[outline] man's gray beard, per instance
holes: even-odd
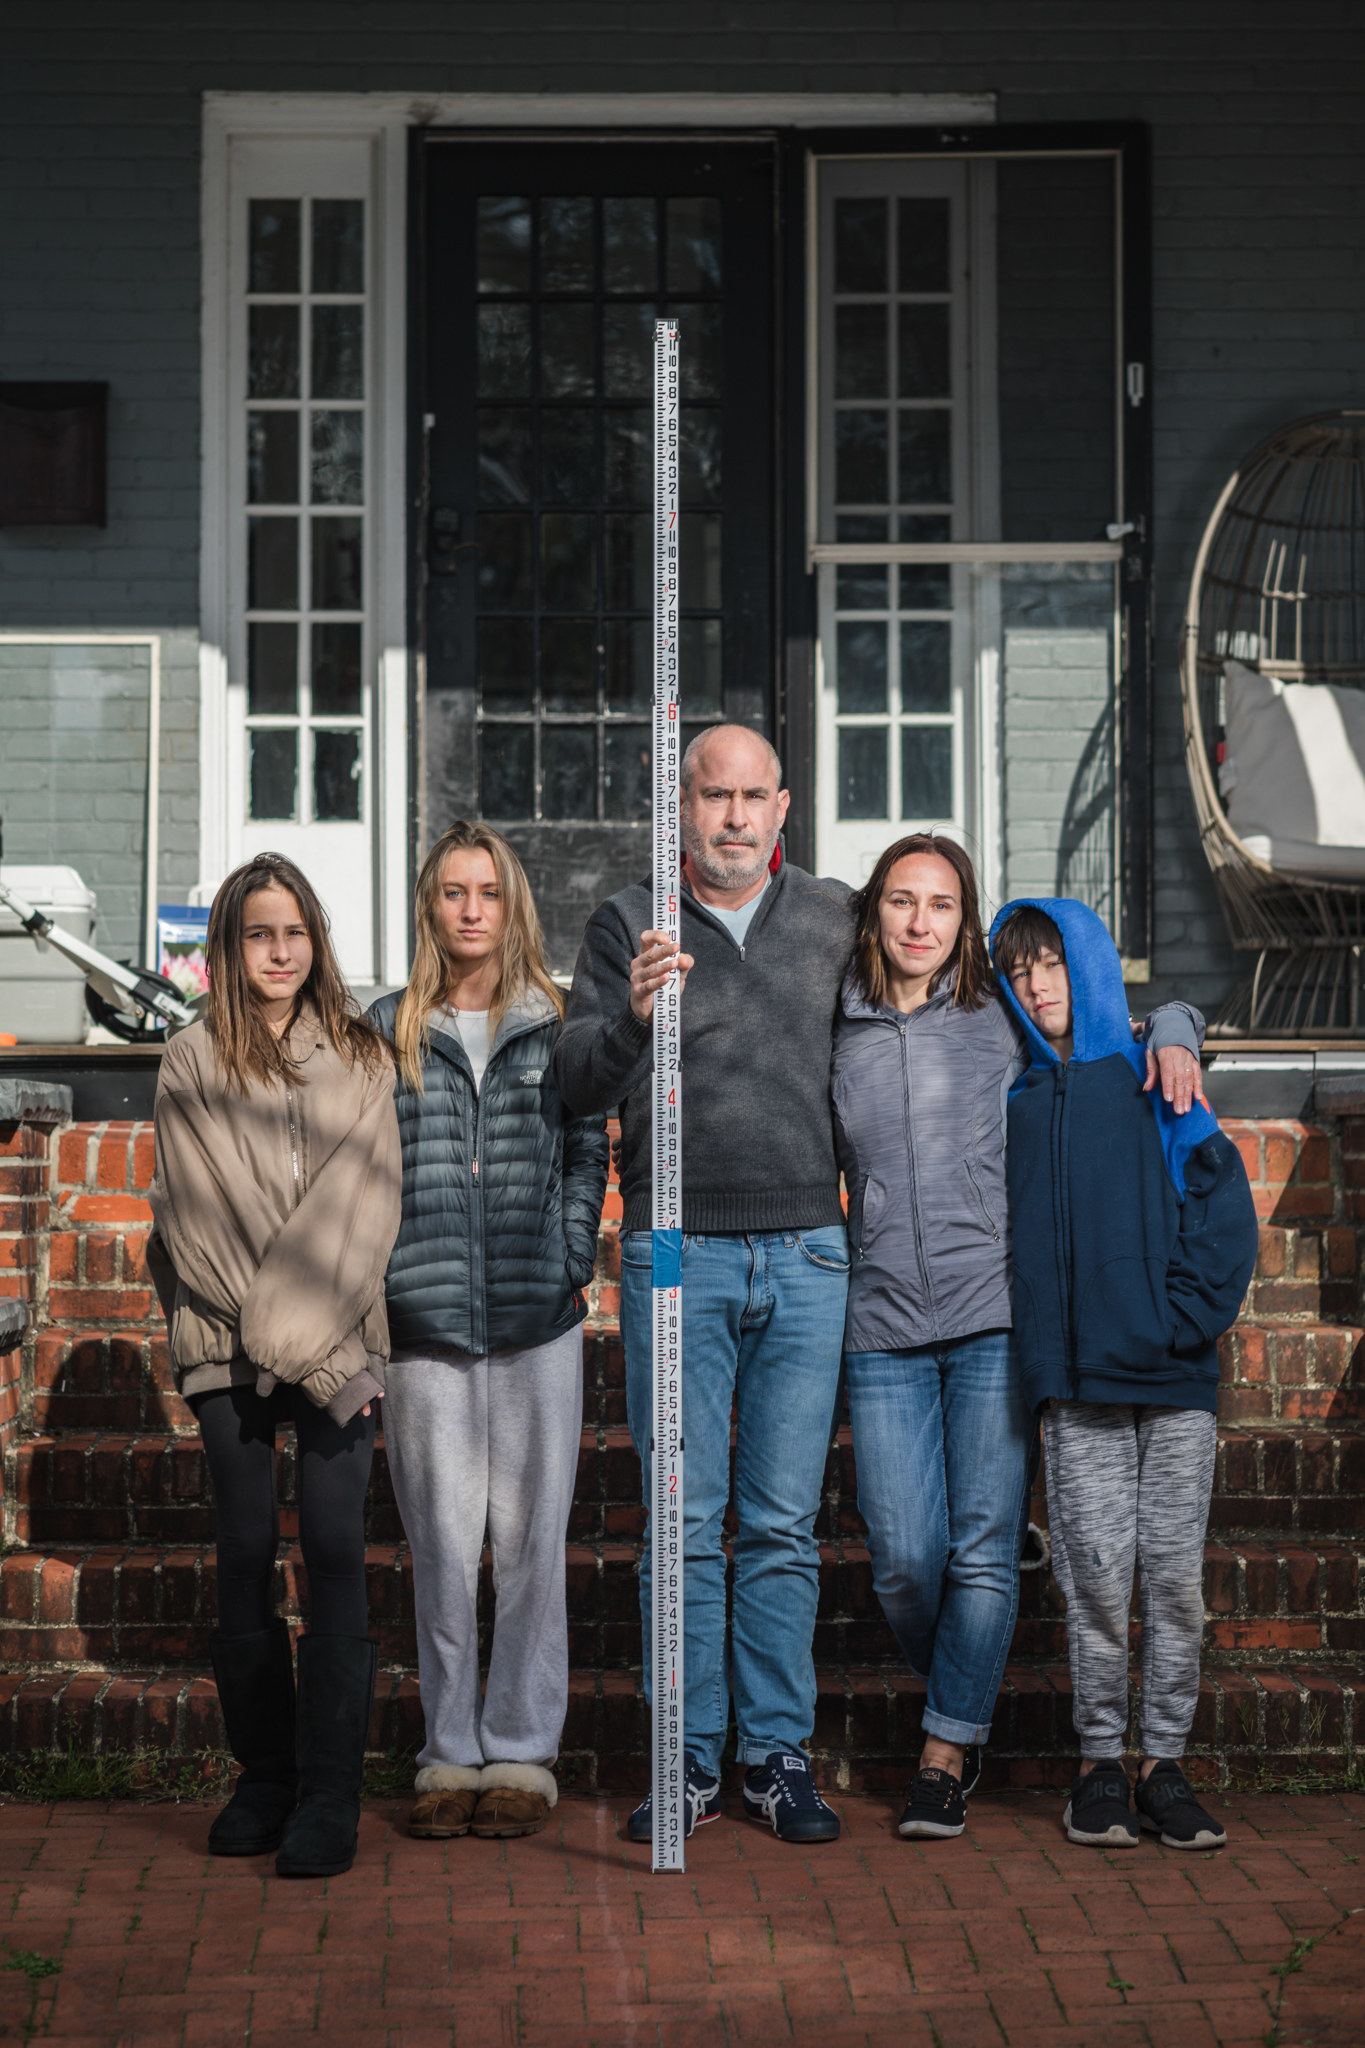
[[[777,836],[775,831],[766,848],[761,846],[754,848],[752,864],[740,869],[721,862],[704,839],[684,826],[684,841],[688,865],[711,886],[729,892],[737,892],[751,887],[760,880],[769,867]]]

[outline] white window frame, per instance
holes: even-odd
[[[364,161],[367,245],[366,533],[365,774],[373,920],[369,959],[350,963],[359,985],[402,983],[409,963],[409,687],[406,618],[405,452],[406,448],[406,137],[404,123],[367,116],[364,96],[357,96],[348,119],[289,99],[243,108],[229,97],[206,101],[203,212],[203,411],[201,603],[200,892],[205,897],[242,857],[246,838],[260,833],[246,824],[244,708],[245,505],[243,420],[239,374],[245,299],[234,266],[245,203],[234,176],[235,165],[265,144],[315,157],[319,169]],[[307,769],[306,748],[300,758],[300,781]],[[326,876],[314,877],[326,895]]]
[[[953,569],[955,610],[967,585],[972,644],[960,717],[962,767],[955,774],[953,833],[968,842],[987,904],[999,902],[1005,868],[1001,697],[999,565],[1121,562],[1121,539],[1067,542],[1007,542],[1000,539],[994,240],[994,166],[988,146],[956,152],[869,152],[865,154],[807,152],[806,346],[806,558],[818,582],[819,628],[815,662],[817,866],[826,866],[835,794],[833,678],[826,676],[825,646],[834,624],[833,581],[839,564],[943,563]],[[824,530],[832,449],[823,399],[824,366],[832,343],[832,293],[822,287],[822,262],[833,253],[825,222],[824,169],[845,164],[891,166],[964,162],[968,173],[966,221],[973,278],[968,300],[967,389],[970,447],[954,455],[955,491],[966,463],[966,529],[955,506],[953,539],[942,543],[838,543]],[[1116,364],[1115,461],[1116,523],[1124,520],[1120,375]],[[1121,201],[1116,195],[1116,297],[1114,320],[1116,357],[1122,357]],[[1114,688],[1118,680],[1119,624],[1116,597],[1113,625]],[[960,686],[964,658],[954,649],[955,692]],[[900,831],[894,818],[885,825],[888,841]],[[1107,149],[1073,154],[1116,155]],[[1115,858],[1122,837],[1114,831]],[[1074,153],[1049,149],[1048,156]]]
[[[833,560],[824,560],[819,535],[832,535],[836,415],[841,402],[825,391],[817,404],[818,435],[809,504],[813,518],[819,618],[816,671],[817,786],[816,817],[819,871],[835,873],[856,884],[866,879],[876,853],[901,832],[931,825],[948,830],[972,847],[995,843],[994,791],[981,763],[985,727],[980,676],[986,639],[974,612],[990,596],[960,563],[951,563],[951,699],[947,714],[919,719],[901,713],[898,607],[888,613],[888,713],[854,717],[837,709],[837,683],[827,656],[837,633],[836,584],[840,562],[864,561],[890,565],[906,550],[890,543],[842,544]],[[862,176],[864,159],[833,166],[811,195],[820,212],[812,242],[817,381],[833,360],[835,297],[832,279],[823,274],[832,260],[834,201],[861,193],[890,199],[931,193],[953,201],[950,291],[952,541],[999,532],[994,296],[976,282],[994,277],[994,162],[952,158],[876,160],[872,179]],[[860,725],[889,729],[888,820],[853,823],[839,820],[836,766],[839,731]],[[944,725],[954,736],[950,817],[902,821],[900,733],[906,723]],[[895,462],[899,400],[892,379],[887,383],[888,455]]]

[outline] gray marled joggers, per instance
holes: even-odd
[[[1135,1559],[1140,1570],[1142,1695],[1140,1712],[1143,1756],[1181,1758],[1196,1707],[1204,1611],[1202,1585],[1203,1553],[1216,1450],[1216,1416],[1197,1410],[1150,1405],[1076,1403],[1054,1402],[1043,1416],[1053,1570],[1066,1599],[1074,1724],[1085,1757],[1100,1760],[1122,1756],[1128,1720],[1129,1615]]]
[[[413,1558],[420,1691],[427,1735],[419,1766],[552,1765],[568,1705],[565,1540],[578,1463],[582,1410],[582,1330],[581,1325],[542,1346],[494,1357],[391,1360],[382,1418],[395,1493]],[[486,1692],[481,1701],[476,1615],[477,1580],[486,1527],[492,1552],[496,1614]]]

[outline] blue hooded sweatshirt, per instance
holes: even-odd
[[[1145,1053],[1133,1042],[1118,952],[1099,918],[1078,900],[1019,899],[1002,909],[990,929],[991,948],[1008,916],[1027,905],[1045,913],[1061,931],[1071,986],[1073,1051],[1066,1064],[1028,1018],[1001,974],[1001,986],[1023,1029],[1032,1059],[1009,1098],[1007,1172],[1012,1231],[1014,1330],[1025,1395],[1035,1410],[1050,1398],[1103,1403],[1150,1403],[1217,1412],[1218,1338],[1235,1320],[1257,1257],[1257,1218],[1243,1163],[1210,1111],[1199,1103],[1179,1118],[1157,1089],[1144,1095]]]

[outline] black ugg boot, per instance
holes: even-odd
[[[297,1795],[293,1663],[287,1625],[277,1618],[266,1631],[235,1639],[216,1632],[211,1639],[211,1657],[231,1753],[243,1767],[230,1801],[214,1820],[209,1833],[209,1854],[219,1856],[261,1855],[278,1848]]]
[[[276,1864],[277,1875],[287,1877],[335,1876],[351,1868],[356,1849],[364,1757],[377,1670],[377,1642],[372,1638],[309,1634],[300,1639],[298,1653],[297,1750],[300,1800],[287,1826]]]

